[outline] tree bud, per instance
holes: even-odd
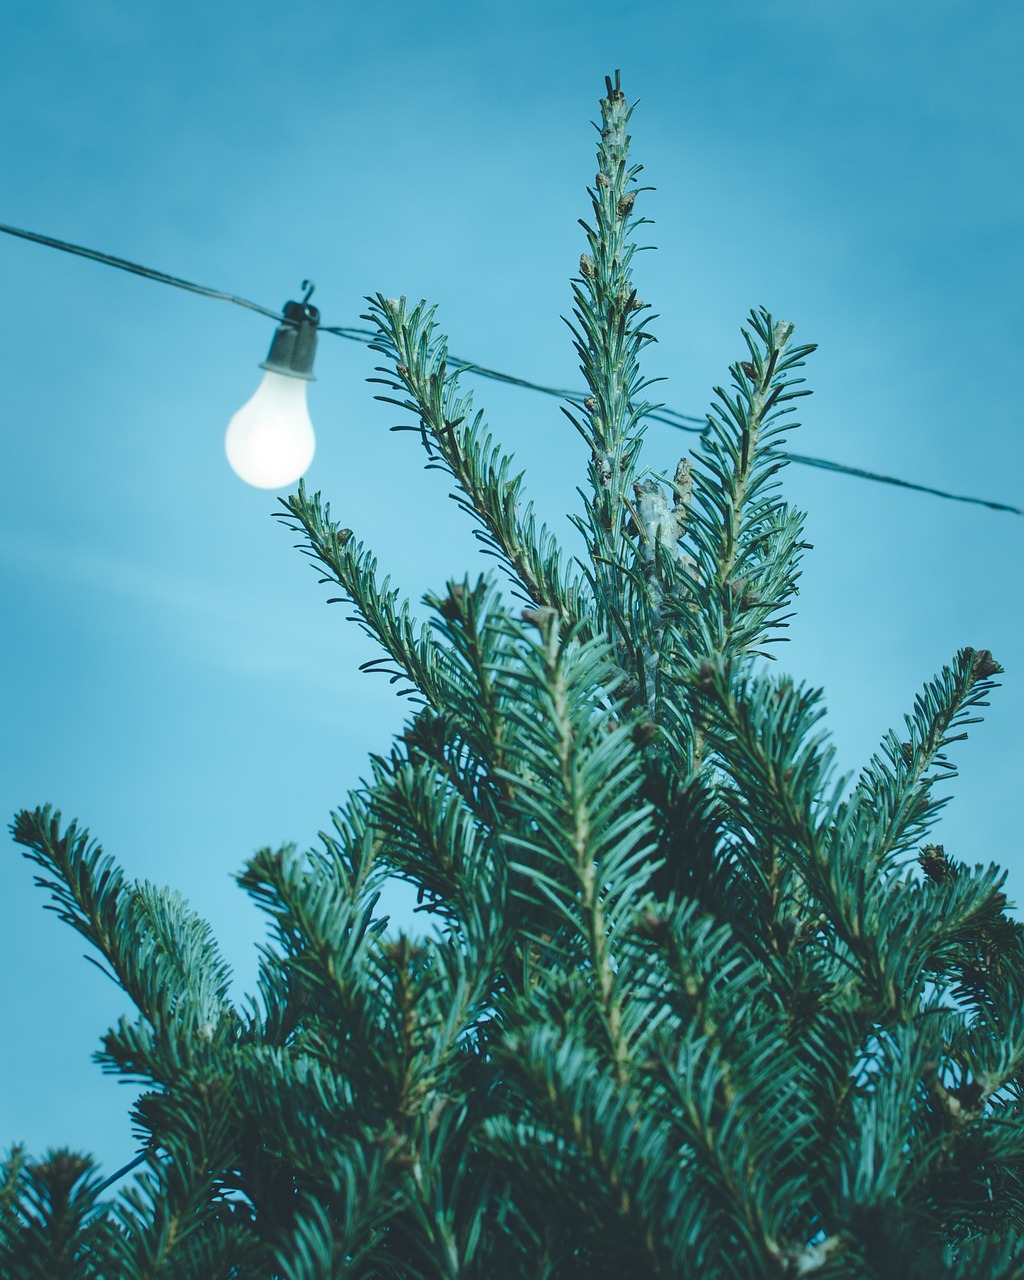
[[[537,628],[543,634],[557,616],[557,611],[548,607],[544,607],[537,609],[524,609],[521,613],[521,617],[524,622]]]
[[[943,845],[923,845],[918,855],[918,861],[926,876],[935,883],[943,883],[953,879],[955,875],[955,869],[948,859]]]
[[[997,663],[988,649],[970,651],[973,662],[973,673],[977,679],[986,679],[1003,672],[1003,668]]]
[[[463,586],[456,584],[452,586],[451,593],[440,604],[439,611],[446,620],[453,621],[460,617],[462,611],[460,606],[464,593]]]

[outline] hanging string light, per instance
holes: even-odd
[[[266,371],[254,395],[231,417],[225,439],[225,450],[232,469],[243,481],[258,488],[275,489],[290,485],[304,475],[315,453],[315,437],[307,406],[308,383],[314,380],[313,368],[320,314],[308,301],[315,287],[311,281],[302,281],[306,293],[301,302],[288,301],[283,308],[283,319],[275,334],[267,357],[260,367]]]

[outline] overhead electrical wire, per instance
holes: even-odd
[[[33,232],[0,223],[0,232],[89,259],[121,270],[205,296],[233,303],[275,320],[283,319],[280,313],[233,294],[213,289],[98,251]]]
[[[152,280],[197,294],[237,305],[279,322],[283,319],[282,313],[237,295],[198,284],[119,257],[27,230],[0,223],[0,232],[81,257]],[[933,487],[833,461],[795,453],[787,453],[786,457],[794,463],[848,475],[861,479],[908,489],[945,499],[1024,516],[1024,509],[1005,503],[953,493]],[[548,387],[519,377],[503,373],[450,355],[449,362],[459,366],[460,371],[579,403],[585,394],[578,391]],[[706,420],[662,406],[648,413],[646,417],[684,431],[700,434],[706,429]],[[378,336],[374,331],[352,327],[320,325],[318,331],[369,345]]]
[[[95,1187],[93,1194],[96,1195],[105,1190],[145,1161],[149,1152],[144,1150],[110,1176]]]

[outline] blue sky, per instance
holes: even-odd
[[[1018,98],[1024,12],[1013,0],[757,0],[508,3],[267,3],[8,0],[0,29],[0,220],[108,251],[278,307],[311,275],[326,324],[359,325],[366,293],[430,298],[457,354],[553,386],[580,382],[565,324],[580,249],[603,76],[618,67],[632,100],[634,149],[656,191],[641,197],[657,252],[637,259],[638,290],[660,316],[646,366],[667,405],[699,416],[740,351],[739,324],[760,303],[818,344],[795,450],[1022,506],[1022,115]],[[131,875],[177,886],[212,923],[243,989],[251,988],[262,921],[231,879],[255,847],[290,840],[307,845],[406,715],[387,683],[356,670],[372,653],[271,517],[275,498],[237,482],[222,456],[225,422],[255,387],[273,326],[259,316],[0,236],[2,690],[0,798],[5,815],[48,800],[84,822]],[[826,690],[841,765],[857,768],[931,675],[964,644],[991,648],[1007,672],[987,719],[957,753],[962,773],[938,835],[957,858],[1006,864],[1011,898],[1024,902],[1024,865],[1017,839],[1024,714],[1021,553],[1024,519],[794,466],[786,472],[790,498],[808,512],[809,556],[785,667]],[[93,1150],[110,1172],[133,1154],[128,1089],[101,1075],[90,1056],[126,1004],[32,887],[32,870],[9,842],[1,870],[0,1141]],[[395,413],[373,401],[371,352],[324,336],[310,403],[320,448],[308,476],[414,600],[481,562],[439,475],[422,471],[414,436],[388,434]],[[500,440],[522,460],[540,508],[563,530],[587,461],[555,400],[478,380],[473,387]],[[670,469],[690,439],[655,423],[648,432],[647,462]]]

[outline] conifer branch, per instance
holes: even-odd
[[[557,617],[550,615],[542,621],[540,642],[528,652],[521,670],[508,673],[522,689],[522,698],[508,706],[507,717],[519,732],[510,737],[509,751],[518,766],[504,775],[515,785],[509,809],[523,816],[506,837],[508,846],[527,858],[510,864],[521,879],[516,894],[539,905],[549,904],[586,944],[597,999],[616,1071],[623,1079],[628,1048],[622,1033],[620,995],[611,948],[617,918],[623,928],[633,903],[645,889],[652,871],[650,814],[644,805],[630,805],[643,782],[630,728],[610,725],[597,700],[616,685],[607,645],[561,638]]]
[[[208,925],[188,909],[181,896],[146,885],[129,885],[110,857],[73,821],[62,834],[60,812],[47,807],[18,814],[12,827],[13,838],[27,850],[27,856],[47,871],[50,877],[36,876],[37,884],[49,890],[58,916],[88,940],[106,963],[100,965],[129,996],[152,1028],[164,1028],[182,1052],[221,1025],[235,1027],[237,1016],[226,998],[231,973],[220,957]]]
[[[700,660],[729,661],[757,651],[787,621],[783,612],[796,590],[801,550],[802,516],[791,511],[781,499],[778,473],[786,462],[781,447],[786,433],[794,428],[791,401],[811,393],[796,389],[804,380],[793,375],[815,348],[812,344],[790,348],[794,325],[777,321],[763,308],[752,312],[742,334],[750,357],[731,366],[733,394],[716,387],[717,405],[708,413],[708,426],[693,464],[688,532],[697,558],[693,578],[703,584],[699,591],[681,592],[673,610],[685,649]]]
[[[597,1239],[608,1263],[620,1265],[626,1275],[639,1264],[646,1276],[672,1275],[671,1252],[664,1241],[679,1225],[665,1213],[663,1190],[650,1175],[653,1168],[670,1168],[679,1160],[668,1135],[656,1121],[642,1119],[629,1096],[610,1079],[600,1056],[551,1027],[538,1026],[508,1046],[515,1063],[509,1062],[510,1077],[528,1105],[526,1132],[513,1133],[499,1121],[487,1124],[487,1145],[505,1160],[524,1165],[530,1176],[543,1179],[551,1218],[562,1218],[571,1233],[581,1219]]]
[[[637,926],[638,935],[656,944],[634,999],[642,995],[655,1006],[665,1001],[676,1016],[653,1024],[642,1080],[647,1104],[681,1135],[691,1152],[688,1175],[691,1195],[700,1194],[729,1218],[726,1234],[740,1233],[763,1268],[781,1257],[784,1242],[795,1230],[791,1206],[806,1193],[806,1162],[812,1131],[798,1103],[803,1085],[799,1059],[787,1039],[778,999],[757,964],[737,946],[728,928],[717,925],[688,901],[668,915],[647,914]],[[667,985],[653,957],[667,963],[672,979]],[[773,1168],[773,1178],[758,1178],[754,1169],[763,1165]],[[738,1008],[745,1010],[742,1023],[735,1018]],[[735,1127],[738,1115],[745,1116],[740,1130]]]
[[[946,747],[967,737],[966,732],[955,732],[981,720],[969,712],[988,705],[987,696],[997,685],[993,678],[1003,670],[988,651],[965,648],[959,651],[951,667],[945,667],[916,698],[912,715],[905,717],[908,738],[904,742],[894,733],[887,734],[882,747],[883,755],[874,755],[861,776],[848,806],[852,831],[871,831],[871,848],[864,853],[874,865],[881,865],[922,839],[947,800],[933,797],[934,784],[955,778],[957,770],[944,753]]]
[[[630,241],[631,232],[648,220],[631,216],[636,197],[644,189],[632,187],[643,166],[629,164],[629,137],[625,130],[632,113],[615,75],[615,83],[606,79],[606,95],[601,102],[602,120],[595,187],[587,190],[593,206],[594,227],[581,220],[591,252],[580,257],[580,277],[573,281],[575,325],[568,321],[590,395],[584,400],[585,422],[576,424],[592,450],[590,469],[593,501],[590,523],[594,559],[612,565],[626,565],[630,558],[625,553],[625,533],[630,514],[626,508],[642,439],[644,416],[654,406],[636,399],[645,384],[640,378],[639,349],[653,337],[644,330],[650,318],[636,319],[639,312],[650,308],[638,298],[632,283],[631,260],[637,247]]]
[[[849,961],[880,1005],[898,1019],[917,1007],[925,972],[931,965],[943,969],[939,957],[972,922],[990,916],[1000,888],[995,869],[948,883],[941,905],[933,893],[926,907],[890,876],[880,875],[863,854],[861,840],[871,837],[862,817],[858,827],[839,801],[839,789],[829,784],[833,750],[815,726],[821,714],[817,694],[762,677],[751,681],[744,691],[732,691],[717,682],[716,691],[727,726],[717,745],[736,775],[748,780],[732,799],[740,802],[739,821],[747,826],[755,818],[746,806],[755,795],[760,811],[757,820],[784,841],[795,866],[825,910],[825,916],[848,951]],[[934,740],[946,741],[940,731]]]
[[[276,1031],[275,1040],[287,1040],[301,1023],[318,1038],[328,1034],[332,1041],[348,1045],[345,1060],[366,1079],[376,1076],[387,1058],[387,1047],[376,1030],[382,992],[375,988],[370,960],[375,932],[373,914],[378,895],[373,892],[361,900],[352,900],[322,858],[299,858],[293,846],[278,850],[263,849],[251,857],[238,883],[272,916],[279,953],[263,947],[264,967],[281,970],[288,1005],[269,1012],[267,1032]],[[267,977],[264,989],[275,990],[273,978]]]
[[[178,1135],[188,1135],[188,1148],[172,1147],[172,1157],[162,1161],[154,1160],[136,1177],[115,1205],[112,1216],[117,1228],[110,1273],[128,1280],[173,1280],[180,1276],[199,1275],[226,1280],[233,1276],[256,1278],[265,1272],[266,1248],[253,1237],[251,1209],[244,1205],[234,1205],[221,1198],[222,1186],[217,1174],[223,1169],[226,1153],[223,1143],[225,1134],[222,1116],[206,1115],[209,1127],[184,1125]]]
[[[390,587],[390,577],[377,585],[377,559],[355,539],[351,530],[341,528],[330,516],[330,505],[321,503],[319,492],[309,498],[301,480],[297,492],[280,501],[286,512],[276,515],[288,528],[305,534],[306,543],[297,546],[327,572],[321,582],[334,582],[345,594],[327,603],[350,601],[358,611],[353,620],[386,651],[387,657],[366,662],[361,669],[379,671],[389,676],[392,683],[408,681],[410,687],[399,690],[404,695],[421,696],[437,709],[443,709],[443,695],[436,678],[438,655],[426,627],[415,628],[406,601],[399,602],[399,590]]]
[[[564,572],[555,538],[545,525],[538,526],[531,501],[522,504],[523,472],[511,473],[512,460],[490,434],[481,411],[473,413],[472,393],[459,390],[458,370],[447,371],[447,338],[439,334],[433,320],[434,310],[421,301],[409,312],[405,299],[388,299],[379,294],[369,299],[372,311],[363,318],[376,324],[379,337],[370,347],[387,357],[394,365],[376,370],[386,376],[372,379],[407,398],[374,397],[415,414],[419,427],[400,425],[393,430],[418,431],[428,457],[428,467],[446,471],[459,487],[453,498],[480,526],[477,532],[487,552],[499,559],[528,603],[557,611],[570,625],[588,617],[589,612],[581,580]]]
[[[567,320],[589,392],[583,401],[584,416],[564,411],[591,449],[589,473],[591,491],[583,515],[573,519],[587,541],[588,563],[583,568],[593,592],[601,631],[613,639],[619,665],[628,676],[623,691],[632,706],[653,708],[659,625],[657,592],[648,588],[653,563],[664,540],[674,556],[681,526],[651,528],[661,515],[655,512],[657,485],[635,483],[646,414],[658,407],[639,397],[649,382],[642,379],[638,361],[642,347],[654,337],[647,329],[649,305],[640,300],[632,283],[633,231],[650,220],[631,216],[636,198],[644,189],[633,186],[643,166],[629,163],[630,138],[625,130],[632,113],[616,75],[614,83],[606,78],[606,96],[602,99],[598,169],[594,188],[587,188],[593,210],[593,227],[581,219],[590,251],[580,258],[580,276],[572,280],[575,323]],[[639,515],[632,497],[644,511]]]
[[[0,1267],[8,1280],[31,1280],[35,1277],[59,1276],[100,1278],[100,1269],[117,1239],[98,1199],[100,1177],[92,1160],[66,1150],[50,1151],[41,1161],[28,1161],[19,1147],[14,1147],[7,1159],[0,1164]]]

